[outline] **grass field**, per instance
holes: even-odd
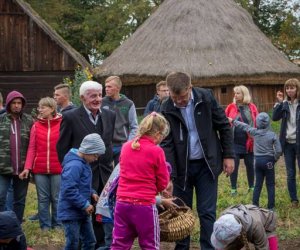
[[[277,232],[281,240],[299,238],[300,236],[300,208],[296,209],[291,207],[286,185],[286,179],[284,163],[283,163],[282,159],[276,164],[276,211],[278,215]],[[246,177],[245,167],[241,165],[238,182],[238,194],[235,198],[230,196],[230,191],[229,178],[227,178],[222,174],[219,179],[218,211],[218,214],[230,205],[241,203],[246,204],[251,203],[252,193],[247,193],[248,187]],[[26,220],[23,225],[29,246],[64,246],[64,236],[63,231],[58,231],[54,230],[47,232],[42,232],[39,228],[39,223]],[[35,189],[34,185],[30,184],[26,205],[25,218],[36,213],[37,209],[37,202]],[[266,207],[267,201],[267,196],[265,186],[261,195],[260,204],[262,207]],[[198,241],[199,237],[199,224],[197,221],[192,237],[193,241]]]
[[[276,170],[276,210],[278,217],[277,228],[277,232],[281,241],[300,238],[300,208],[291,208],[286,183],[286,174],[285,167],[282,157],[277,163],[275,168]],[[240,203],[245,204],[251,203],[252,197],[252,193],[247,193],[248,188],[245,167],[241,163],[239,174],[238,183],[238,194],[235,198],[230,196],[230,183],[229,178],[227,178],[222,174],[219,178],[218,207],[217,211],[218,215],[226,208],[231,205]],[[31,222],[27,220],[22,224],[27,238],[28,244],[31,246],[39,246],[39,249],[60,249],[64,244],[64,235],[63,231],[55,231],[43,232],[40,230],[38,222]],[[36,213],[37,211],[37,202],[35,186],[30,183],[27,199],[25,213],[25,218]],[[260,205],[265,208],[267,204],[267,196],[266,189],[264,186],[260,200]],[[199,222],[196,223],[192,238],[193,241],[198,241],[199,237]],[[279,122],[272,123],[272,127],[275,132],[279,133]],[[297,177],[298,183],[298,191],[300,186],[299,181],[300,176],[299,173]]]

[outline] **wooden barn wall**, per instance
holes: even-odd
[[[42,29],[37,26],[29,16],[27,16],[21,8],[11,0],[0,0],[0,32],[1,36],[0,43],[0,71],[53,71],[62,70],[62,71],[74,69],[75,64],[73,58],[71,57],[48,36]]]
[[[249,89],[251,97],[252,97],[252,102],[255,103],[258,108],[259,111],[263,111],[267,112],[271,111],[276,101],[276,92],[279,90],[283,91],[283,85],[245,85]],[[224,108],[230,103],[233,101],[233,95],[234,97],[233,89],[236,85],[227,85],[229,86],[224,86],[212,88],[216,97],[219,102]]]
[[[276,100],[276,92],[279,90],[283,91],[283,85],[246,85],[249,89],[253,101],[257,106],[260,111],[265,111],[267,112],[271,110]],[[138,114],[142,114],[147,103],[153,97],[156,92],[155,85],[157,83],[154,83],[150,85],[130,86],[124,86],[122,89],[122,93],[132,100],[133,100],[136,106]],[[233,93],[233,89],[235,85],[229,85],[225,86],[211,87],[213,91],[215,96],[222,107],[225,108],[228,104],[232,102],[234,94]]]
[[[74,71],[68,71],[64,72],[58,71],[56,72],[22,72],[18,72],[10,73],[12,72],[2,73],[0,71],[0,91],[2,94],[5,101],[7,95],[11,90],[16,90],[22,93],[27,100],[26,112],[31,112],[32,108],[36,108],[38,102],[40,98],[48,96],[53,98],[54,86],[62,82],[63,77],[72,76],[74,73]]]
[[[156,83],[149,85],[126,86],[122,87],[122,88],[121,92],[127,96],[130,99],[134,101],[137,111],[138,115],[139,115],[143,114],[144,109],[148,101],[152,99],[156,93]]]

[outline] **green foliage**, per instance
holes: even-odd
[[[287,55],[291,59],[300,58],[300,6],[297,1],[275,0],[269,1],[271,0],[234,0],[238,3],[243,7],[249,11],[252,16],[254,21],[263,32],[272,40],[273,44]]]
[[[37,12],[66,40],[75,48],[87,59],[93,64],[98,63],[111,54],[113,50],[117,48],[121,43],[140,26],[163,0],[99,0],[35,0],[27,0]]]
[[[79,90],[82,83],[89,80],[92,80],[93,77],[91,73],[88,68],[83,69],[79,66],[77,66],[76,70],[75,68],[74,78],[67,77],[63,79],[63,83],[67,84],[70,86],[72,94],[72,101],[76,106],[80,106],[81,102],[79,94]]]
[[[88,60],[95,66],[108,56],[146,20],[149,16],[164,0],[42,0],[27,0],[38,13],[66,40]],[[298,1],[276,0],[234,0],[244,8],[248,10],[255,22],[259,27],[272,41],[274,45],[284,52],[291,58],[300,58],[300,20],[299,5]]]

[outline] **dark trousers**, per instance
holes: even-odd
[[[266,179],[266,185],[268,196],[268,209],[273,209],[275,206],[275,173],[274,166],[275,164],[274,157],[268,156],[257,156],[259,157],[255,157],[255,172],[256,178],[254,191],[253,196],[253,204],[257,206],[259,206],[259,200],[261,192],[263,185],[264,179]]]
[[[13,211],[15,212],[20,223],[21,225],[23,218],[26,198],[28,186],[28,179],[21,180],[17,175],[0,175],[0,211],[5,211],[6,200],[7,196],[8,190],[12,182],[13,192]]]
[[[296,159],[297,159],[298,166],[297,164],[299,170],[300,168],[300,158],[297,154],[297,150],[296,143],[292,144],[290,144],[286,142],[285,144],[284,151],[284,158],[286,167],[287,177],[287,184],[290,197],[291,201],[298,201],[297,189],[296,184]]]
[[[196,200],[197,210],[200,221],[200,245],[202,250],[214,249],[210,242],[210,238],[213,231],[213,225],[215,221],[216,217],[217,188],[218,184],[218,179],[213,179],[212,173],[204,160],[197,160],[193,161],[189,161],[188,168],[188,174],[185,191],[183,190],[177,185],[175,180],[174,187],[174,196],[181,198],[191,209],[193,202],[193,190],[195,187],[196,195]],[[176,243],[175,250],[188,250],[190,243],[190,237],[188,237],[183,240]]]
[[[250,188],[254,186],[254,170],[253,161],[254,161],[253,157],[253,153],[249,153],[247,154],[236,154],[235,161],[235,165],[234,172],[230,175],[231,187],[232,189],[236,189],[237,187],[237,182],[238,174],[240,159],[244,159],[244,164],[245,162],[247,177],[249,189]]]

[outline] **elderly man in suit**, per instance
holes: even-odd
[[[93,133],[98,133],[102,138],[106,147],[106,152],[100,159],[91,164],[93,174],[92,187],[100,194],[112,171],[113,167],[112,163],[113,159],[112,142],[114,130],[114,126],[116,117],[115,113],[109,110],[100,108],[102,103],[102,85],[94,81],[85,81],[80,87],[79,92],[82,103],[80,107],[70,110],[64,114],[60,129],[60,136],[57,145],[57,150],[60,162],[62,162],[65,155],[72,148],[79,148],[82,139],[87,135]],[[104,235],[101,224],[97,222],[94,222],[94,229],[97,242],[97,246],[103,245]],[[109,244],[112,227],[108,224],[103,224],[105,233],[105,245]]]

